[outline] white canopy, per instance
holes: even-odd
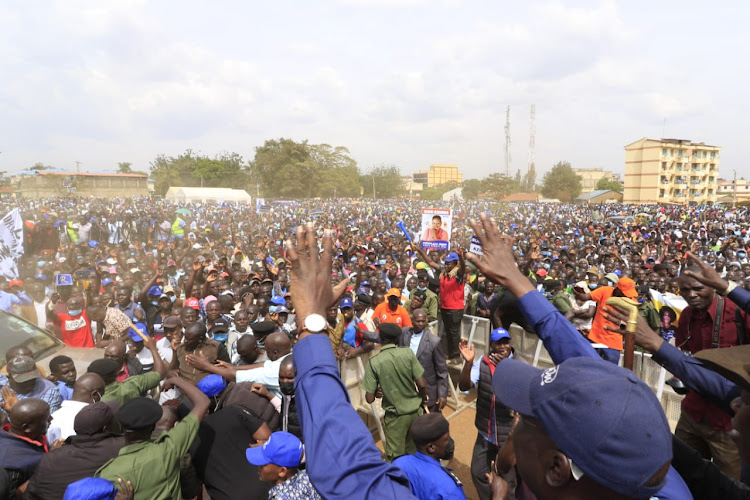
[[[207,187],[203,188],[199,187],[170,187],[165,195],[165,199],[173,202],[182,203],[194,203],[198,202],[209,203],[216,203],[225,202],[249,204],[252,201],[250,195],[244,190],[239,189]]]

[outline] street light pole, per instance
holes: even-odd
[[[736,208],[737,196],[737,179],[736,170],[737,169],[733,170],[734,175],[733,184],[733,208]]]

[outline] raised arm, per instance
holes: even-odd
[[[422,248],[413,243],[412,242],[411,246],[429,266],[435,270],[440,271],[440,264],[432,260],[426,253]]]
[[[340,378],[338,367],[326,335],[302,330],[293,352],[294,362],[297,373],[295,380],[295,400],[306,447],[308,474],[323,498],[335,500],[349,499],[354,490],[363,498],[394,499],[413,499],[407,478],[398,467],[383,461],[369,431],[350,403],[347,391]],[[325,231],[323,253],[319,256],[313,224],[297,227],[296,242],[287,241],[288,256],[291,263],[291,293],[301,326],[307,316],[314,313],[322,315],[340,293],[333,291],[330,283],[332,255],[331,231]],[[341,421],[348,422],[347,432],[341,433]],[[329,467],[332,463],[339,464],[336,468]]]

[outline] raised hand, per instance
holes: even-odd
[[[713,268],[694,255],[691,251],[687,253],[689,261],[700,269],[700,273],[697,273],[691,270],[686,270],[683,274],[696,280],[705,285],[715,289],[721,293],[725,292],[729,284],[726,280],[722,279],[718,272]]]

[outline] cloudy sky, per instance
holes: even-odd
[[[536,170],[543,172],[562,159],[578,167],[600,167],[623,172],[625,145],[644,136],[661,138],[666,117],[666,135],[723,146],[721,174],[749,176],[750,141],[746,140],[748,69],[743,47],[748,47],[749,2],[646,1],[516,2],[454,0],[184,1],[7,1],[0,8],[0,170],[15,172],[39,162],[68,169],[105,170],[124,160],[145,171],[156,154],[176,155],[188,148],[210,155],[233,150],[250,159],[265,139],[282,137],[346,146],[362,168],[382,163],[397,164],[405,174],[439,163],[457,163],[468,178],[504,171],[503,143],[506,105],[511,107],[512,169],[527,169],[530,104],[536,104]]]

